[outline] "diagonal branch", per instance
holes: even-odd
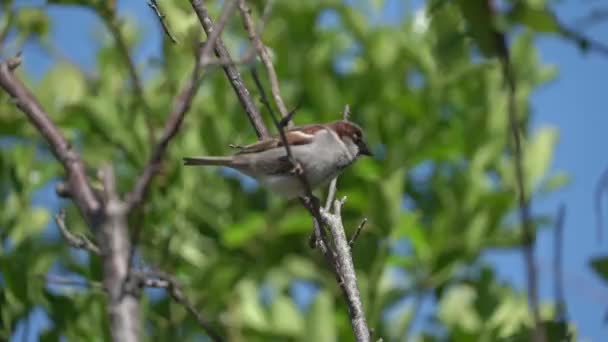
[[[155,145],[147,164],[138,178],[134,187],[131,192],[127,195],[126,201],[128,206],[128,211],[132,211],[142,203],[148,191],[153,179],[160,171],[162,161],[166,153],[169,143],[177,133],[186,114],[191,106],[200,82],[201,66],[198,62],[200,53],[197,53],[196,59],[190,79],[183,87],[178,96],[174,99],[171,112],[166,122],[161,136],[159,140]]]
[[[111,167],[105,168],[103,173],[105,196],[106,202],[102,203],[93,192],[85,173],[83,164],[79,156],[72,148],[34,97],[11,72],[19,63],[19,59],[11,59],[0,63],[0,85],[15,101],[17,105],[26,115],[30,121],[49,144],[52,152],[64,168],[68,175],[68,192],[92,231],[96,234],[103,266],[103,285],[108,294],[107,309],[110,320],[110,329],[113,341],[135,342],[139,340],[140,329],[138,293],[130,289],[124,290],[124,285],[128,279],[129,245],[126,216],[124,205],[118,198],[115,191],[115,181]]]
[[[261,100],[269,112],[278,130],[289,160],[294,167],[293,172],[297,175],[305,191],[305,196],[301,197],[301,202],[309,211],[313,219],[314,238],[310,240],[313,246],[317,246],[325,258],[327,263],[333,270],[339,285],[349,308],[349,314],[356,341],[370,341],[370,335],[362,305],[348,240],[345,234],[341,218],[341,210],[344,200],[335,202],[333,215],[320,208],[320,201],[313,194],[304,171],[298,162],[293,156],[290,146],[285,136],[284,127],[279,121],[271,107],[255,69],[252,69],[252,75],[261,95]],[[329,226],[333,239],[335,250],[331,245],[324,228],[324,224]],[[330,189],[329,199],[333,196]],[[333,186],[335,194],[335,181]]]
[[[337,264],[336,273],[339,274],[342,281],[341,287],[349,309],[349,314],[356,341],[370,341],[370,333],[368,328],[358,287],[356,274],[352,257],[350,245],[346,236],[341,216],[341,210],[347,197],[342,198],[344,199],[334,201],[334,209],[332,214],[326,211],[322,212],[323,217],[332,234],[335,247],[336,258]]]
[[[99,247],[94,243],[84,236],[78,236],[70,232],[65,221],[66,217],[66,214],[64,210],[61,210],[55,217],[56,222],[59,229],[62,235],[69,245],[73,247],[78,249],[82,249],[93,253],[94,254],[99,255],[100,253]]]
[[[147,4],[154,12],[157,17],[158,17],[162,27],[165,34],[175,45],[179,42],[171,32],[168,25],[166,18],[166,16],[162,13],[156,0],[148,0]]]
[[[163,159],[170,141],[176,135],[187,112],[190,108],[201,80],[201,74],[206,58],[214,47],[221,42],[220,36],[230,16],[236,7],[236,1],[230,1],[225,4],[218,23],[208,36],[208,40],[198,51],[195,57],[194,68],[190,78],[174,101],[171,112],[163,130],[161,137],[155,146],[147,165],[138,179],[134,188],[127,198],[127,201],[130,211],[137,207],[143,200],[147,193],[153,178],[159,172],[161,165]]]
[[[67,175],[68,183],[68,190],[79,210],[87,220],[94,221],[100,212],[101,206],[93,191],[86,174],[84,165],[79,156],[74,150],[71,145],[54,124],[34,96],[14,75],[12,71],[20,62],[18,59],[10,59],[0,63],[0,85],[14,100],[18,108],[26,115],[28,119],[37,129],[50,146],[51,151],[61,164],[62,164]]]
[[[270,82],[273,99],[278,108],[282,118],[287,117],[289,112],[280,94],[280,88],[278,78],[272,62],[271,57],[267,49],[262,42],[253,22],[251,10],[247,5],[245,0],[239,0],[239,7],[243,21],[244,26],[249,35],[249,38],[255,48],[267,71]],[[291,121],[289,125],[291,127]]]
[[[234,63],[231,63],[232,59],[221,38],[218,38],[214,47],[216,55],[220,60],[230,62],[222,66],[224,71],[249,119],[255,130],[258,138],[266,138],[270,136],[262,118],[252,98],[241,77],[240,73]],[[190,0],[192,6],[196,14],[208,37],[210,37],[214,30],[216,29],[206,7],[205,6],[203,0]]]
[[[124,36],[120,29],[119,21],[114,11],[112,11],[109,15],[104,17],[106,23],[117,45],[119,53],[120,53],[127,67],[128,72],[135,94],[136,101],[144,112],[148,135],[148,140],[151,145],[154,141],[154,128],[151,117],[152,113],[150,106],[145,97],[143,84],[140,77],[131,55],[128,45]]]
[[[216,342],[219,342],[224,340],[218,332],[213,327],[207,318],[202,315],[200,311],[196,308],[194,304],[184,293],[181,285],[177,279],[166,273],[158,270],[148,273],[150,274],[139,274],[140,280],[143,286],[147,287],[160,288],[166,289],[173,300],[185,307],[188,312],[193,316],[211,339]]]

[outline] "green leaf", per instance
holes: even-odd
[[[510,20],[523,24],[536,31],[545,33],[560,32],[561,28],[554,14],[547,8],[534,8],[521,4],[523,5],[516,6],[510,14]]]
[[[524,145],[524,170],[526,178],[526,184],[528,189],[534,189],[539,183],[548,168],[553,157],[554,146],[555,146],[558,137],[556,128],[550,127],[543,127],[533,136],[531,141],[526,142]]]

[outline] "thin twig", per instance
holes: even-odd
[[[223,8],[219,18],[216,23],[213,30],[208,34],[207,43],[205,43],[204,47],[200,56],[200,60],[203,65],[209,60],[211,52],[217,48],[218,40],[230,17],[233,13],[236,8],[237,0],[231,0],[226,2]]]
[[[349,247],[352,249],[362,230],[365,226],[368,220],[367,218],[363,218],[349,242]]]
[[[171,32],[168,25],[166,18],[166,16],[162,13],[158,4],[156,0],[148,0],[147,5],[152,9],[159,20],[160,23],[166,35],[175,45],[179,42]]]
[[[258,138],[268,138],[270,135],[250,94],[244,83],[238,70],[234,64],[230,64],[222,65],[228,79],[236,93],[238,98],[257,134]],[[190,0],[192,6],[196,14],[208,37],[216,29],[202,0]],[[216,55],[221,61],[231,61],[232,59],[221,38],[219,36],[214,46]]]
[[[573,25],[579,29],[586,29],[596,24],[602,23],[608,20],[608,8],[594,8],[586,15],[573,21]]]
[[[165,124],[161,137],[154,147],[148,163],[137,180],[133,189],[127,196],[126,202],[128,206],[128,210],[132,211],[141,204],[149,190],[152,180],[159,172],[170,141],[175,137],[187,113],[191,106],[201,80],[201,74],[200,55],[203,49],[199,48],[195,58],[194,68],[188,81],[182,88],[179,94],[173,101],[172,109]]]
[[[335,198],[337,183],[337,177],[333,179],[332,179],[329,186],[328,190],[328,194],[326,200],[325,206],[324,207],[325,211],[329,211],[333,202]]]
[[[255,47],[251,44],[243,54],[238,60],[226,59],[221,59],[219,58],[211,60],[207,57],[202,63],[202,67],[209,66],[225,66],[230,65],[232,66],[249,64],[256,56],[256,51]],[[263,31],[272,11],[274,4],[274,0],[268,0],[264,8],[262,17],[259,21],[257,31],[259,36]]]
[[[280,87],[277,75],[273,65],[271,57],[267,49],[262,42],[259,35],[256,30],[251,13],[251,9],[247,5],[245,0],[239,0],[239,7],[243,21],[244,26],[248,33],[250,39],[267,71],[270,82],[273,99],[278,108],[282,118],[286,118],[289,112],[280,94]],[[293,125],[290,120],[288,127]]]
[[[596,230],[597,238],[598,242],[601,242],[603,238],[603,228],[604,230],[603,216],[604,216],[602,207],[603,203],[603,195],[608,192],[608,167],[602,173],[595,187],[595,199],[596,225]]]
[[[325,205],[325,211],[329,211],[334,200],[336,191],[337,181],[337,176],[336,178],[332,180],[329,187],[328,194]],[[349,104],[346,104],[343,111],[342,116],[344,121],[348,121],[350,114],[350,108]]]
[[[89,289],[93,289],[104,290],[102,284],[98,282],[85,280],[72,279],[72,278],[54,275],[47,275],[42,277],[46,283],[55,285],[68,286],[81,287]]]
[[[554,260],[553,264],[554,280],[554,289],[557,308],[556,309],[556,319],[559,321],[566,321],[568,316],[563,286],[563,264],[562,260],[563,254],[563,237],[564,223],[566,212],[566,208],[563,203],[559,208],[557,216],[554,237]]]
[[[500,58],[503,68],[503,74],[507,85],[508,95],[508,114],[510,126],[510,131],[514,144],[514,149],[513,153],[516,183],[517,187],[517,197],[519,208],[519,217],[522,229],[522,242],[527,278],[528,299],[534,322],[534,340],[537,342],[542,342],[546,341],[545,333],[543,328],[539,310],[538,295],[538,290],[534,252],[535,238],[535,233],[531,218],[530,201],[526,194],[525,185],[525,177],[523,167],[523,150],[517,113],[516,100],[516,84],[512,70],[506,39],[503,34],[497,34],[499,44]]]
[[[140,77],[131,55],[128,45],[120,27],[118,18],[116,16],[115,12],[111,12],[111,14],[104,17],[106,24],[115,40],[119,53],[121,54],[125,64],[126,64],[130,80],[134,89],[137,103],[141,106],[145,116],[145,122],[148,133],[148,140],[149,144],[153,144],[155,139],[154,127],[151,119],[152,112],[148,102],[146,99],[143,84]]]
[[[350,115],[350,105],[348,104],[346,104],[344,109],[343,112],[343,120],[345,121],[349,121]]]
[[[167,290],[171,298],[186,308],[189,313],[194,317],[207,334],[213,341],[220,342],[224,340],[219,333],[215,330],[210,321],[205,318],[202,314],[195,306],[193,302],[185,295],[179,282],[179,281],[172,276],[164,272],[158,270],[149,274],[141,276],[141,279],[145,287],[163,288]]]
[[[78,249],[82,249],[93,253],[99,256],[100,252],[99,247],[94,243],[90,241],[85,235],[79,236],[71,233],[67,227],[65,220],[66,218],[66,214],[65,210],[61,210],[56,216],[55,214],[55,220],[60,231],[65,240],[73,247]]]

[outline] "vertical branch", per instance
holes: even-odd
[[[251,10],[247,5],[245,0],[239,0],[239,7],[243,21],[244,26],[248,33],[250,41],[252,42],[267,71],[271,87],[271,93],[280,113],[282,118],[287,117],[289,112],[280,94],[280,88],[278,78],[272,62],[271,56],[261,40],[259,35],[256,31],[256,29],[252,19]]]
[[[252,69],[252,75],[261,95],[261,100],[269,112],[278,131],[286,152],[287,157],[294,167],[293,171],[298,178],[305,190],[305,196],[301,197],[301,202],[309,211],[313,219],[314,238],[311,238],[311,247],[318,247],[325,258],[327,263],[333,270],[349,309],[349,316],[351,320],[351,325],[357,342],[366,342],[370,340],[370,334],[360,297],[354,265],[352,259],[350,245],[344,231],[341,216],[341,208],[345,200],[335,201],[333,214],[321,209],[319,200],[313,195],[303,169],[293,155],[289,144],[286,138],[284,130],[286,122],[278,120],[266,96],[263,88],[255,69]],[[324,224],[330,228],[334,244],[333,249],[325,231]],[[294,113],[289,113],[284,119],[288,120]],[[335,196],[335,181],[333,191]],[[330,190],[329,196],[333,196]]]
[[[562,272],[563,266],[562,260],[563,254],[563,237],[564,223],[566,212],[565,204],[561,204],[559,208],[556,220],[556,223],[554,235],[554,259],[553,263],[554,283],[554,293],[557,306],[556,310],[557,312],[556,317],[558,321],[565,321],[568,316],[563,287],[563,276]]]
[[[343,283],[342,287],[349,309],[350,318],[356,341],[370,341],[370,334],[362,304],[358,287],[356,274],[352,258],[350,245],[346,236],[341,217],[341,210],[346,198],[334,201],[334,211],[332,215],[325,211],[321,214],[329,227],[332,234],[335,248],[337,267],[336,271],[340,276]]]
[[[56,158],[63,166],[67,174],[68,188],[65,194],[70,196],[93,232],[97,234],[103,269],[103,283],[108,294],[107,307],[113,341],[135,342],[139,340],[140,323],[137,293],[128,286],[129,242],[127,231],[126,208],[116,195],[114,175],[110,166],[103,169],[105,203],[101,203],[97,195],[92,189],[86,174],[84,165],[80,158],[43,109],[35,98],[11,72],[20,63],[17,58],[0,63],[0,86],[9,94],[46,141]],[[94,245],[85,243],[81,246],[90,248]]]
[[[127,209],[125,204],[120,201],[116,193],[116,186],[114,172],[111,166],[104,166],[100,172],[104,187],[104,196],[106,200],[105,211],[106,218],[96,233],[100,244],[103,273],[103,284],[108,296],[109,304],[107,308],[110,319],[110,330],[114,341],[139,341],[140,331],[140,324],[138,295],[138,287],[129,279],[130,263],[130,242],[127,225]]]
[[[214,45],[214,49],[217,57],[221,60],[228,63],[222,65],[227,77],[233,88],[238,98],[257,134],[258,138],[266,138],[270,136],[258,110],[252,98],[241,77],[241,76],[221,38],[218,38]],[[209,15],[207,8],[204,5],[203,0],[190,0],[192,6],[196,14],[208,37],[212,34],[215,29],[213,22]]]
[[[517,113],[516,94],[516,83],[505,35],[497,30],[495,33],[497,51],[502,67],[504,79],[507,87],[508,105],[508,115],[510,130],[514,145],[513,153],[515,174],[517,190],[517,198],[519,209],[519,217],[522,229],[522,236],[523,254],[526,271],[528,298],[530,309],[534,322],[534,340],[537,342],[542,342],[546,341],[545,333],[539,311],[538,288],[538,284],[535,258],[534,254],[535,238],[535,233],[532,221],[530,205],[530,199],[527,197],[525,185],[525,177],[523,167],[523,154],[522,141],[520,133],[520,126]]]

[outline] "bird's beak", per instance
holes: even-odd
[[[362,141],[360,141],[359,146],[359,155],[373,156],[373,154],[366,143]]]

